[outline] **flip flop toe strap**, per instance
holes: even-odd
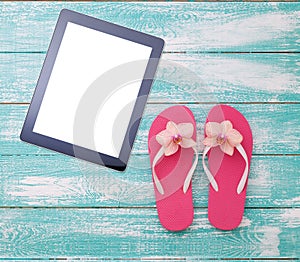
[[[236,148],[242,156],[245,161],[246,165],[244,171],[237,188],[237,193],[240,194],[243,190],[246,183],[249,171],[249,167],[248,158],[246,153],[242,145],[240,144],[236,146]]]
[[[165,150],[162,146],[155,156],[153,160],[152,166],[152,170],[153,178],[155,185],[159,193],[163,195],[164,194],[164,190],[162,185],[155,171],[155,167],[158,162],[165,154]],[[191,167],[185,179],[183,186],[183,192],[186,193],[190,185],[194,171],[195,171],[198,161],[198,155],[196,147],[192,147],[192,150],[193,148],[195,154],[195,158]]]
[[[160,194],[164,194],[164,190],[157,176],[155,171],[155,167],[157,163],[161,158],[164,154],[164,149],[162,146],[155,156],[153,161],[152,168],[153,179],[156,187]]]
[[[157,189],[159,193],[163,195],[165,192],[163,188],[161,183],[158,178],[155,171],[155,167],[159,160],[164,156],[168,157],[176,153],[180,147],[184,149],[192,148],[196,155],[195,159],[190,169],[185,178],[183,185],[183,192],[186,193],[188,189],[195,169],[198,161],[198,156],[196,148],[196,143],[192,137],[195,131],[193,123],[180,123],[176,124],[174,121],[170,121],[166,124],[166,128],[160,132],[155,136],[156,142],[160,144],[161,147],[154,157],[152,165],[152,169],[153,179]]]
[[[243,158],[245,162],[245,168],[243,172],[243,174],[239,182],[237,189],[237,194],[240,194],[243,190],[245,186],[247,179],[249,171],[249,164],[247,155],[242,145],[241,144],[237,144],[235,148],[236,148]],[[205,163],[205,158],[207,154],[212,147],[213,146],[206,146],[204,149],[202,159],[202,164],[205,172],[208,178],[208,179],[212,186],[215,191],[218,191],[219,189],[218,185],[214,177]]]

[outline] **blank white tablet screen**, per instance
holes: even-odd
[[[134,103],[132,103],[137,97],[152,49],[151,47],[146,46],[88,28],[69,22],[68,22],[42,102],[33,130],[33,132],[103,153],[118,158],[133,110]],[[102,104],[101,110],[97,112],[94,127],[94,134],[93,143],[87,142],[91,139],[80,139],[80,144],[73,139],[74,129],[74,121],[77,108],[82,97],[93,82],[103,74],[108,71],[125,63],[136,61],[145,61],[141,64],[142,69],[137,81],[122,85],[115,90],[111,90],[113,95],[104,99],[106,101],[99,101],[99,105]],[[127,104],[126,116],[122,115],[122,124],[118,126],[118,141],[113,141],[113,127],[115,119]]]

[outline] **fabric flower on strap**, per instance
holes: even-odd
[[[213,147],[220,146],[220,149],[225,153],[231,156],[233,155],[234,149],[234,148],[242,142],[243,138],[239,131],[233,128],[233,126],[231,122],[227,120],[224,121],[220,123],[214,122],[210,122],[206,123],[205,129],[207,137],[204,139],[203,144],[206,146]]]
[[[177,152],[179,147],[180,146],[184,148],[190,148],[196,146],[196,142],[191,138],[193,134],[194,130],[193,124],[191,123],[181,123],[177,125],[174,122],[170,121],[166,124],[166,129],[157,134],[156,137],[157,142],[164,148],[164,152],[165,156],[169,156]]]

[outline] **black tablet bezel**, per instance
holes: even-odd
[[[33,144],[71,156],[76,157],[94,163],[106,166],[121,171],[125,171],[135,137],[139,126],[147,99],[164,45],[164,40],[150,35],[108,22],[66,9],[63,9],[60,13],[52,38],[36,87],[20,136],[21,140]],[[102,32],[128,40],[147,46],[151,47],[152,51],[149,60],[139,92],[134,108],[120,153],[119,158],[114,157],[82,147],[40,134],[33,132],[34,125],[47,87],[63,36],[68,22],[70,22]],[[145,74],[148,77],[145,79]]]

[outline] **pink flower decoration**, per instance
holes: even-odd
[[[234,151],[234,147],[235,147],[242,142],[243,138],[239,131],[235,129],[233,129],[233,126],[231,122],[227,120],[224,121],[220,123],[214,122],[207,122],[205,128],[206,133],[207,137],[204,139],[203,144],[207,146],[213,147],[220,146],[221,150],[225,153],[231,156],[232,156]]]
[[[193,134],[194,130],[194,127],[192,123],[181,123],[177,125],[174,122],[170,121],[167,124],[166,129],[157,134],[156,137],[157,142],[164,148],[164,152],[165,156],[169,156],[177,152],[179,147],[180,146],[184,148],[188,148],[196,146],[196,142],[191,138]]]

